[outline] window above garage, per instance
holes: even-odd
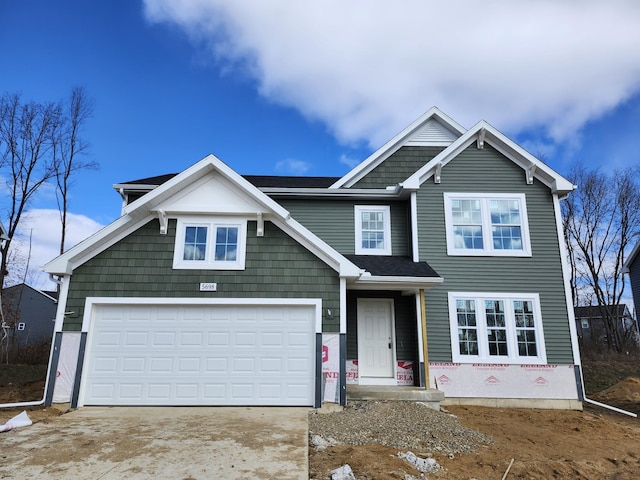
[[[246,240],[246,219],[226,218],[180,218],[177,222],[176,242],[174,252],[173,269],[179,269],[243,270],[245,266]]]

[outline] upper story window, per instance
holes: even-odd
[[[525,198],[525,194],[489,194],[445,193],[444,198],[447,244],[448,255],[507,256],[530,256],[531,252]]]
[[[450,292],[449,297],[449,309],[452,341],[453,361],[483,361],[511,363],[546,363],[546,357],[538,294],[504,294],[458,293]]]
[[[193,219],[179,219],[177,223],[176,242],[174,256],[173,268],[180,269],[203,269],[240,270],[244,269],[245,263],[246,241],[246,220],[229,218],[209,219],[191,218]]]
[[[361,206],[355,205],[355,253],[362,255],[391,255],[391,239],[390,210],[390,206]]]

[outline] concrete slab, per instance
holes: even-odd
[[[270,407],[86,407],[42,423],[0,434],[0,450],[4,453],[0,467],[0,479],[36,478],[40,479],[113,480],[124,478],[131,480],[146,480],[162,478],[182,480],[201,480],[213,478],[238,479],[308,479],[308,408]]]

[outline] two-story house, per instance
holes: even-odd
[[[561,232],[560,202],[575,186],[484,121],[467,130],[434,107],[341,178],[242,176],[211,155],[182,172],[114,185],[123,198],[122,216],[95,235],[46,265],[45,270],[61,279],[61,297],[56,323],[56,344],[62,353],[52,361],[47,399],[87,405],[319,405],[325,400],[345,404],[350,388],[429,389],[444,393],[447,402],[470,402],[500,405],[580,408],[582,395],[579,354]],[[70,374],[53,380],[61,362]]]

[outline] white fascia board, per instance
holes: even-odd
[[[220,174],[227,180],[243,191],[273,214],[285,218],[289,217],[289,212],[225,164],[212,154],[211,154],[201,160],[147,194],[125,207],[124,213],[133,216],[146,215],[148,211],[157,207],[164,200],[196,181],[208,172],[214,171]]]
[[[402,183],[403,187],[409,189],[418,189],[422,183],[433,175],[438,164],[445,165],[475,141],[480,133],[484,132],[484,140],[501,153],[525,170],[535,165],[534,177],[550,188],[552,192],[561,195],[565,195],[575,189],[574,185],[552,169],[529,153],[485,121],[480,121],[433,159]]]
[[[375,276],[364,274],[349,286],[350,289],[358,290],[359,289],[382,290],[415,290],[419,289],[428,290],[443,283],[443,278],[439,277],[428,277],[430,278],[418,277],[386,276]]]
[[[635,245],[627,259],[625,261],[622,268],[622,273],[629,273],[630,266],[634,261],[636,257],[640,251],[640,241],[637,241],[639,242]]]
[[[314,254],[338,273],[340,277],[347,278],[357,278],[363,271],[301,224],[291,217],[285,220],[275,218],[271,219],[272,222],[295,240]]]
[[[385,144],[332,185],[328,188],[348,188],[354,184],[373,169],[402,147],[411,136],[432,118],[436,119],[447,128],[458,135],[462,135],[466,130],[460,125],[436,107],[434,106]]]

